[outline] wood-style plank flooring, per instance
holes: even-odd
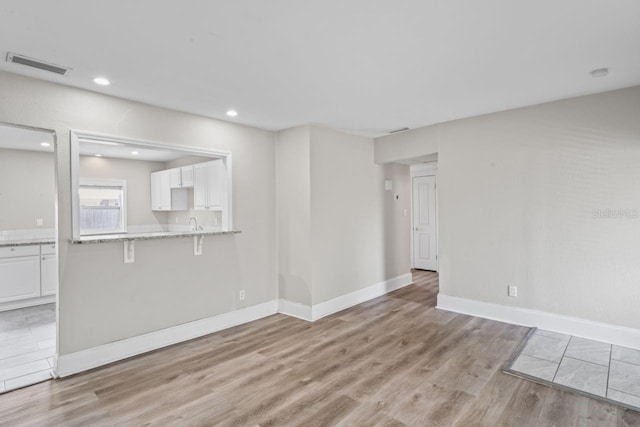
[[[0,426],[43,425],[137,426],[142,425],[311,426],[640,426],[640,414],[584,397],[560,391],[501,373],[500,369],[527,332],[527,328],[442,311],[435,309],[438,281],[437,273],[414,272],[415,284],[312,323],[281,315],[277,315],[65,379],[43,383],[0,396]]]

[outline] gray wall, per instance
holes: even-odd
[[[383,281],[394,276],[388,275],[385,268],[384,223],[384,168],[373,163],[373,143],[371,139],[347,134],[314,125],[311,129],[311,235],[312,241],[313,305]],[[401,274],[409,273],[408,269]]]
[[[312,304],[312,278],[311,265],[312,261],[311,244],[311,233],[310,132],[308,125],[279,132],[277,136],[277,205],[278,227],[278,267],[279,297],[291,301],[307,305]]]
[[[398,204],[385,200],[384,182],[385,168],[374,164],[372,139],[347,134],[318,126],[302,126],[278,133],[277,149],[279,286],[281,298],[307,305],[314,305],[409,272],[408,238],[409,224],[405,230],[401,221],[395,221]],[[403,196],[403,203],[407,205],[408,167],[389,168],[389,173],[398,177],[399,190]],[[387,254],[399,247],[400,253]]]
[[[626,89],[445,123],[375,140],[376,160],[382,163],[438,152],[439,267],[441,292],[448,295],[504,305],[511,305],[640,329],[637,302],[640,298],[640,219],[637,214],[640,204],[640,86]],[[616,218],[600,218],[593,211],[628,209],[627,215]],[[518,285],[518,298],[507,298],[507,285]]]
[[[56,130],[57,136],[60,259],[59,328],[59,353],[65,354],[274,299],[277,294],[276,276],[275,193],[275,155],[274,134],[267,131],[149,106],[100,94],[0,72],[0,121]],[[143,241],[136,245],[136,263],[124,265],[122,244],[69,245],[71,230],[69,129],[78,129],[137,139],[232,151],[233,155],[234,225],[243,232],[239,236],[205,237],[202,257],[193,257],[193,242],[187,239]],[[246,289],[246,300],[239,302],[237,296],[240,289]]]
[[[386,164],[384,168],[385,179],[393,181],[393,191],[385,191],[384,197],[385,237],[384,243],[385,251],[385,272],[387,277],[395,277],[409,272],[411,268],[411,185],[410,166],[401,164]],[[405,217],[404,210],[408,213]],[[398,199],[394,198],[397,194]]]
[[[165,162],[158,162],[101,157],[81,156],[79,164],[81,178],[118,179],[127,181],[127,225],[148,225],[167,224],[168,218],[168,212],[154,212],[151,208],[151,181],[150,176],[152,172],[166,169]]]
[[[0,230],[36,229],[36,219],[43,218],[43,228],[55,228],[55,161],[53,153],[7,149],[0,149]]]

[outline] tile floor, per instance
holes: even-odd
[[[640,351],[585,339],[542,330],[538,330],[533,333],[506,371],[517,374],[522,374],[533,379],[543,380],[544,382],[558,385],[619,403],[636,410],[640,409]]]
[[[54,362],[56,338],[55,309],[55,304],[47,304],[22,309],[0,312],[0,393],[8,391],[45,380],[52,377],[52,370]]]

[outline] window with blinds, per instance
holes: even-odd
[[[81,235],[86,235],[122,233],[126,232],[126,182],[117,180],[81,180],[79,188],[80,222],[80,231]]]

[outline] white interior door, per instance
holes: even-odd
[[[413,248],[414,268],[428,270],[437,270],[436,218],[435,176],[413,177]]]

